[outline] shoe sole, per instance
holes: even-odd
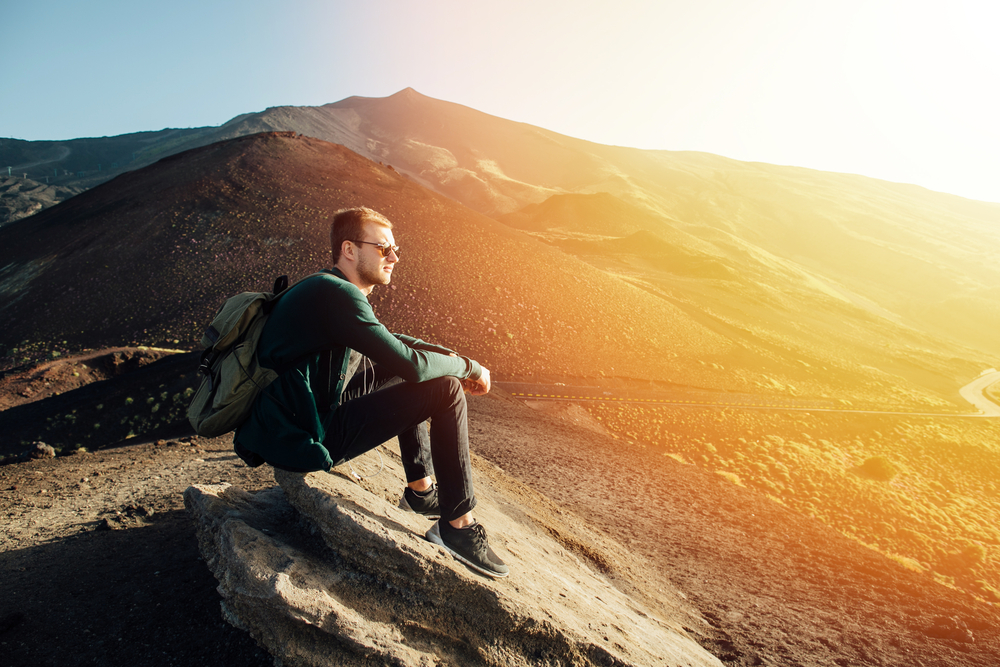
[[[439,524],[435,523],[425,536],[427,540],[443,548],[447,551],[457,560],[474,570],[482,574],[495,578],[502,578],[507,577],[509,573],[504,573],[492,571],[472,562],[445,544],[440,534]]]
[[[417,512],[409,505],[404,496],[400,500],[398,507],[403,510],[412,513],[417,514],[431,520],[436,520],[440,519],[440,513],[422,514]]]

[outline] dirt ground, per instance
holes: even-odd
[[[755,492],[732,485],[715,475],[664,457],[650,457],[643,447],[608,438],[578,410],[537,411],[499,392],[470,400],[470,432],[474,451],[647,560],[651,568],[650,587],[672,586],[701,613],[714,631],[701,643],[727,665],[857,665],[915,667],[994,666],[1000,663],[1000,615],[995,607],[911,572],[814,521],[802,518]],[[181,493],[190,484],[228,482],[252,491],[274,485],[269,468],[249,469],[233,454],[229,438],[202,439],[180,430],[128,441],[130,445],[0,467],[0,653],[4,666],[137,665],[272,664],[247,634],[228,625],[221,617],[216,583],[199,556],[193,526],[183,507]],[[539,575],[514,572],[511,577]]]

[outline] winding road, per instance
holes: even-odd
[[[1000,416],[1000,405],[987,398],[984,392],[987,387],[997,382],[1000,382],[1000,372],[995,371],[984,374],[960,390],[960,396],[980,410],[983,416],[996,417]]]

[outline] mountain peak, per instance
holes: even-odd
[[[392,95],[386,99],[399,99],[408,101],[413,100],[424,100],[428,98],[411,87],[408,87]]]

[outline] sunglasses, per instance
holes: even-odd
[[[387,243],[378,243],[363,241],[352,241],[353,243],[360,244],[367,244],[377,246],[382,257],[388,257],[390,251],[394,253],[398,258],[400,254],[400,250],[399,246],[392,246]]]

